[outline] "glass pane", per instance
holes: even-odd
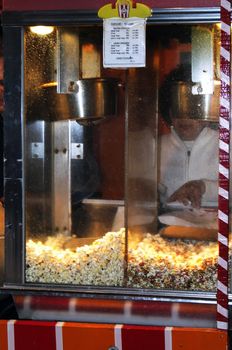
[[[125,249],[124,216],[117,219],[118,212],[124,212],[124,101],[122,93],[121,82],[124,78],[124,72],[104,71],[101,65],[101,42],[102,35],[101,28],[69,28],[55,29],[47,35],[34,34],[28,27],[25,33],[25,152],[25,194],[26,216],[26,282],[86,285],[121,286],[124,278],[124,261]]]
[[[131,84],[129,96],[136,101],[134,111],[130,105],[130,97],[128,109],[128,162],[128,225],[129,229],[128,256],[129,263],[128,270],[129,285],[133,287],[175,290],[204,291],[212,291],[216,290],[218,248],[217,241],[218,152],[218,128],[220,83],[219,78],[219,33],[217,25],[202,25],[196,26],[176,25],[163,27],[149,27],[147,35],[149,46],[149,52],[152,56],[151,71],[135,75],[141,83],[141,89],[136,88],[136,77]],[[134,229],[134,222],[140,218],[143,225],[141,230]],[[159,118],[158,137],[157,139],[155,119]],[[134,220],[132,208],[136,207],[136,218]],[[155,101],[158,94],[158,114]],[[142,109],[137,108],[139,103],[143,104]],[[132,191],[129,184],[133,179]],[[129,82],[133,76],[129,74]]]
[[[26,282],[86,285],[117,286],[171,290],[214,291],[216,287],[218,249],[216,239],[217,233],[218,153],[218,128],[220,77],[219,59],[220,41],[219,28],[215,25],[169,25],[163,26],[147,26],[146,49],[146,68],[113,70],[102,68],[102,29],[97,27],[60,28],[43,37],[31,33],[28,27],[25,34],[25,145],[26,155],[25,178],[26,230],[27,234],[26,257]]]

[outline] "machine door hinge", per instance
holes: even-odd
[[[44,159],[44,143],[40,142],[32,142],[31,145],[31,154],[33,159]]]
[[[71,159],[74,159],[79,160],[83,159],[83,152],[84,150],[83,143],[71,143]]]

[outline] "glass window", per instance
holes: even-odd
[[[146,68],[114,69],[102,68],[102,27],[56,27],[48,34],[41,36],[27,28],[25,32],[25,194],[26,216],[26,282],[103,286],[122,286],[128,288],[139,288],[199,291],[212,291],[216,289],[218,247],[217,241],[218,151],[218,129],[220,77],[219,59],[220,41],[218,25],[172,25],[154,26],[147,26],[146,47]]]

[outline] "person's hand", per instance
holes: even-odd
[[[193,208],[200,208],[201,204],[201,200],[202,196],[205,192],[205,184],[203,180],[194,180],[186,183],[177,190],[168,198],[167,202],[172,202],[177,201],[183,203],[184,205],[188,205],[191,204]]]

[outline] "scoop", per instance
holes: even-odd
[[[217,235],[218,231],[217,229],[213,229],[196,227],[178,226],[170,226],[163,228],[159,234],[163,237],[181,239],[190,239],[194,240],[211,241],[217,241]]]

